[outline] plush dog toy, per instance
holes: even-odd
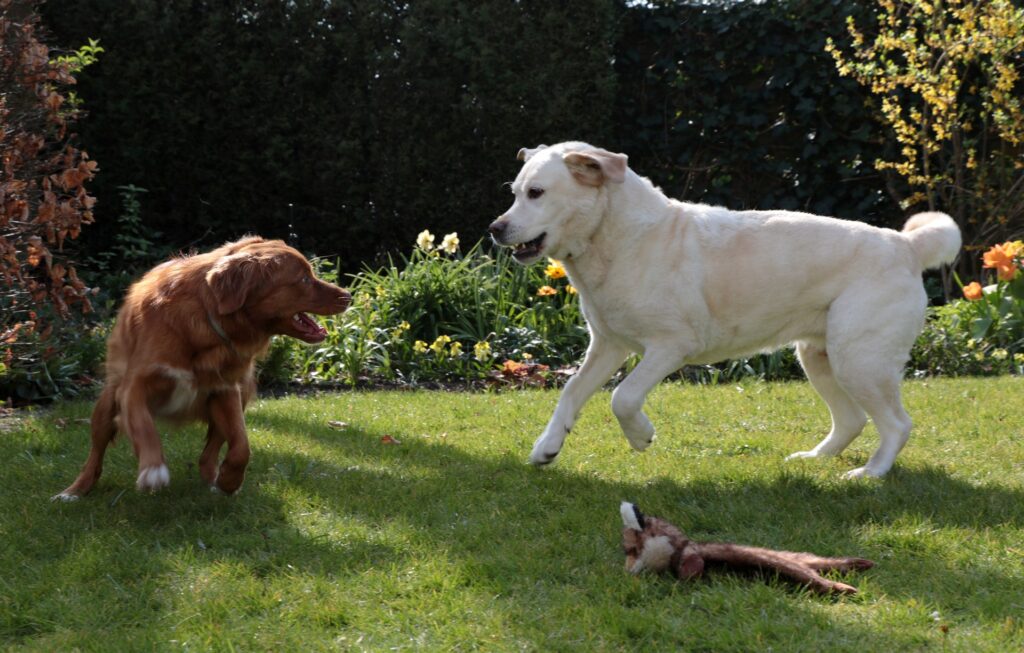
[[[831,570],[846,571],[871,568],[875,563],[867,559],[852,557],[822,557],[809,553],[781,551],[728,543],[694,542],[676,527],[663,519],[644,515],[633,503],[623,502],[620,509],[624,525],[623,540],[627,571],[635,575],[645,570],[659,572],[668,569],[679,579],[687,580],[701,575],[707,563],[718,563],[730,568],[770,570],[804,585],[816,592],[854,594],[858,591],[852,586],[824,578],[817,572]]]

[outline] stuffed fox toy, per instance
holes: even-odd
[[[874,563],[867,559],[851,557],[822,557],[809,553],[781,551],[728,543],[696,542],[689,539],[677,527],[662,519],[645,515],[633,503],[623,502],[620,509],[624,525],[623,540],[627,571],[635,575],[647,570],[658,572],[668,569],[679,579],[686,580],[701,576],[707,563],[716,563],[732,568],[776,571],[779,575],[795,581],[818,593],[831,593],[856,594],[856,588],[840,582],[829,581],[818,572],[831,570],[846,571],[871,568]]]

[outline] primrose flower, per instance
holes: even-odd
[[[561,262],[553,259],[549,259],[550,263],[545,270],[545,275],[552,279],[557,279],[564,278],[566,274],[565,268]]]
[[[455,358],[461,356],[462,352],[462,344],[456,341],[452,343],[450,347],[449,352],[450,357]]]
[[[474,348],[474,355],[476,359],[481,362],[485,362],[491,358],[491,347],[488,342],[484,341],[475,343]]]
[[[992,351],[992,357],[996,360],[1000,361],[1005,360],[1008,356],[1008,351],[1004,349],[1000,348]]]
[[[429,232],[429,230],[424,230],[418,234],[416,241],[416,245],[421,249],[429,253],[433,248],[433,244],[435,239],[434,235]]]
[[[566,287],[566,292],[571,295],[575,295],[578,291],[577,290],[573,285],[569,284]]]
[[[981,284],[975,281],[963,287],[963,294],[965,298],[971,301],[975,301],[982,298],[984,293]]]
[[[452,255],[455,254],[458,250],[460,242],[456,232],[453,232],[445,235],[439,248],[447,253]]]
[[[426,342],[421,340],[416,340],[414,344],[413,349],[416,353],[424,353],[428,350],[428,346]]]
[[[998,279],[1005,281],[1010,281],[1014,279],[1018,271],[1014,258],[1019,251],[1016,243],[1010,242],[994,245],[987,251],[983,254],[983,267],[997,270]]]
[[[431,344],[429,348],[434,351],[435,355],[440,355],[443,351],[447,343],[451,342],[451,338],[446,335],[441,335]]]
[[[557,294],[557,290],[550,286],[544,285],[537,290],[537,296],[549,296]]]

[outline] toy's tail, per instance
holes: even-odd
[[[952,263],[961,248],[961,233],[956,223],[949,215],[938,212],[918,213],[908,219],[901,233],[909,242],[923,270],[935,268],[945,263]]]
[[[644,515],[636,505],[625,501],[620,504],[620,511],[623,521],[625,527],[640,531],[644,530]]]

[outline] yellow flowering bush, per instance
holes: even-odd
[[[899,195],[905,209],[941,210],[950,213],[961,227],[968,251],[977,251],[984,241],[1012,237],[1014,226],[1024,221],[1024,203],[1009,201],[1019,194],[1024,176],[1024,111],[1020,64],[1024,51],[1024,9],[1010,0],[874,0],[879,12],[871,36],[848,18],[852,49],[846,52],[829,38],[826,48],[834,58],[840,74],[853,77],[877,98],[880,119],[889,127],[897,145],[895,158],[877,160],[874,167],[903,181],[907,190],[890,183],[890,189]],[[977,273],[977,260],[971,256],[958,267],[962,273]]]

